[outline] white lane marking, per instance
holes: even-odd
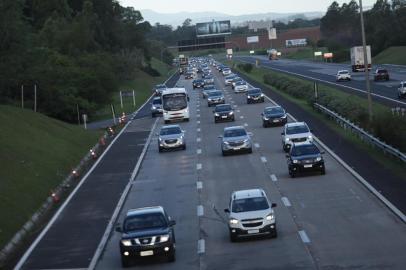
[[[198,190],[203,188],[203,182],[199,181],[196,183],[196,185]]]
[[[200,118],[200,114],[197,114],[196,117],[199,118]]]
[[[260,144],[259,143],[255,143],[254,145],[256,148],[260,148]]]
[[[197,109],[196,112],[200,112],[200,109]]]
[[[240,119],[244,119],[244,116],[240,116]]]
[[[241,111],[240,110],[236,110],[236,112],[240,113]]]
[[[198,254],[202,254],[205,253],[205,240],[203,239],[199,239],[198,242],[197,252]]]
[[[239,106],[237,105],[233,105],[234,108],[237,108]]]
[[[331,82],[316,78],[304,75],[297,73],[284,70],[273,67],[267,66],[265,66],[266,68],[276,70],[281,72],[290,74],[298,76],[317,81],[322,82],[336,86],[341,87],[347,88],[352,90],[364,93],[367,91],[344,85]],[[392,101],[392,102],[399,103],[405,105],[406,105],[406,102],[398,101],[398,100],[383,96],[378,94],[372,93],[371,94],[372,96],[376,96],[376,97]],[[244,62],[249,63],[248,61],[240,59],[240,61]]]
[[[197,128],[197,132],[201,132],[201,128]]]
[[[198,120],[197,123],[198,124],[200,124],[202,122]]]
[[[201,142],[201,138],[199,136],[196,140],[197,142]]]
[[[248,124],[246,123],[243,124],[245,125],[243,126],[248,127]]]
[[[198,205],[197,208],[197,216],[199,216],[199,217],[204,215],[204,207],[202,205]]]
[[[201,154],[202,153],[202,149],[197,149],[197,154]]]
[[[275,174],[271,174],[273,175],[270,175],[272,181],[276,182],[278,180]]]
[[[298,231],[299,234],[301,239],[304,243],[310,243],[310,239],[309,238],[304,230]]]
[[[198,170],[201,170],[202,168],[202,164],[200,163],[199,162],[196,166],[197,171]]]
[[[291,204],[288,198],[286,197],[282,197],[281,199],[282,201],[286,207],[291,207]]]
[[[262,155],[261,160],[263,163],[266,163],[267,161],[266,157],[263,157]]]

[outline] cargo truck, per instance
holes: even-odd
[[[364,56],[363,46],[355,46],[357,47],[352,47],[350,51],[351,55],[351,61],[352,71],[355,72],[361,71],[365,71]],[[367,56],[368,66],[368,70],[372,69],[371,68],[371,48],[370,46],[366,46]]]
[[[188,58],[183,55],[179,55],[179,72],[180,74],[184,74],[188,66]]]

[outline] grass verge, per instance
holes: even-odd
[[[152,57],[151,66],[159,72],[162,75],[158,77],[153,77],[146,73],[137,69],[134,80],[126,81],[122,82],[117,92],[113,94],[113,101],[112,103],[115,109],[117,118],[124,111],[127,115],[137,110],[147,99],[152,93],[152,89],[154,85],[162,83],[168,78],[168,76],[174,69],[166,64]],[[103,120],[112,118],[111,106],[109,105],[99,111],[95,116],[90,119],[92,121]],[[123,97],[123,108],[121,108],[120,96],[119,91],[131,91],[135,89],[135,105],[134,107],[133,99],[132,95]]]
[[[0,105],[0,121],[2,128],[0,135],[0,157],[2,169],[0,173],[0,210],[1,214],[0,225],[0,250],[42,204],[50,193],[78,163],[92,146],[96,143],[100,134],[99,132],[85,130],[81,127],[68,124],[28,110],[24,110],[10,106]]]
[[[383,51],[377,55],[373,58],[373,63],[378,64],[389,64],[406,65],[406,46],[400,46],[396,47],[391,47]]]
[[[272,90],[276,92],[288,100],[294,103],[324,123],[342,136],[346,140],[354,145],[354,146],[367,152],[369,156],[373,158],[383,166],[389,169],[402,178],[406,175],[406,168],[403,162],[393,157],[386,155],[381,151],[372,147],[358,138],[357,136],[350,132],[344,130],[333,121],[327,117],[315,111],[309,103],[305,100],[294,97],[272,86]],[[280,72],[272,71],[262,68],[254,68],[251,73],[247,73],[240,69],[238,71],[269,88],[270,86],[265,84],[263,79],[265,74],[278,74],[278,76],[283,76],[292,80],[296,81],[298,85],[305,84],[309,84],[309,82],[290,75],[285,74]],[[367,108],[367,104],[365,100],[357,96],[345,93],[331,87],[319,85],[319,90],[323,91],[327,91],[333,96],[347,99],[357,103],[362,107]],[[380,104],[374,104],[374,113],[388,112],[389,108]],[[236,66],[241,62],[235,61]]]

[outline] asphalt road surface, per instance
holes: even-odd
[[[405,269],[406,225],[362,185],[329,154],[325,154],[326,175],[311,174],[291,179],[288,174],[285,155],[281,146],[281,127],[263,129],[260,115],[263,109],[272,103],[246,105],[245,94],[234,94],[230,88],[224,86],[222,76],[215,71],[217,88],[225,90],[226,101],[235,107],[236,123],[214,123],[212,110],[201,96],[201,90],[192,90],[191,80],[181,80],[177,83],[186,87],[190,95],[191,122],[179,123],[186,132],[187,150],[158,153],[157,138],[153,137],[138,175],[132,183],[132,188],[117,220],[121,222],[128,209],[161,204],[178,223],[175,227],[177,242],[177,259],[175,263],[147,260],[136,265],[141,269],[347,269]],[[232,191],[258,187],[264,189],[272,201],[278,204],[276,211],[278,234],[277,239],[251,239],[232,244],[229,240],[226,217],[223,211],[227,206]],[[255,145],[253,153],[222,157],[219,136],[225,126],[242,125],[252,132]],[[95,269],[120,269],[119,233],[112,232]],[[155,131],[164,123],[159,118]],[[154,120],[150,118],[150,126]]]
[[[320,62],[304,61],[283,59],[271,61],[265,56],[236,56],[235,59],[254,64],[258,60],[261,67],[263,67],[301,77],[308,80],[315,81],[332,86],[347,92],[356,94],[365,97],[366,95],[365,74],[362,72],[352,73],[352,81],[336,82],[336,75],[338,70],[345,69],[351,71],[351,67],[347,64],[326,63]],[[406,80],[406,67],[387,65],[381,65],[372,67],[370,75],[372,97],[374,101],[381,103],[394,108],[397,107],[406,108],[406,100],[397,98],[397,91],[400,81]],[[377,67],[387,68],[390,76],[390,81],[383,81],[373,82],[373,73]]]

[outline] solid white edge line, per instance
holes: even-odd
[[[198,248],[197,253],[200,254],[205,253],[205,240],[203,239],[199,239],[198,242]]]
[[[89,265],[88,269],[95,269],[97,263],[105,247],[113,229],[113,226],[116,221],[124,203],[127,196],[131,188],[135,178],[140,168],[142,162],[149,146],[151,142],[152,135],[156,127],[158,121],[158,117],[154,123],[146,143],[133,171],[128,183],[124,191],[123,192],[110,220],[108,225],[96,251]]]
[[[311,242],[309,238],[304,230],[299,230],[301,231],[298,231],[300,237],[303,243],[309,243]]]
[[[200,163],[196,164],[196,168],[197,170],[201,170],[202,169],[202,165],[203,164]]]
[[[198,205],[197,208],[197,216],[199,216],[199,217],[204,215],[204,207],[202,205]]]
[[[313,80],[336,86],[347,88],[351,90],[357,91],[363,93],[368,93],[364,90],[363,90],[349,86],[339,84],[331,82],[301,74],[293,72],[287,71],[273,67],[268,66],[264,66],[264,67],[269,69],[274,70],[281,72],[286,73],[297,76]],[[384,99],[397,103],[401,104],[406,105],[406,102],[404,102],[394,99],[388,97],[373,93],[370,94],[378,98]],[[240,58],[240,61],[247,63],[252,63],[250,62],[245,60],[241,60]]]
[[[291,204],[288,198],[286,197],[281,197],[282,202],[283,202],[286,207],[291,207]]]
[[[199,181],[197,181],[196,184],[197,189],[202,189],[203,187],[203,182]]]
[[[267,161],[266,157],[263,156],[260,158],[263,163],[266,163]]]
[[[362,184],[383,203],[387,207],[405,223],[406,223],[406,218],[405,214],[401,211],[389,201],[386,197],[381,194],[360,175],[353,169],[343,160],[336,154],[326,145],[319,139],[315,136],[314,137],[314,138],[319,145],[323,148],[339,163]],[[266,95],[264,96],[275,105],[279,105],[277,103]],[[293,120],[297,122],[297,119],[294,117],[289,113],[286,114]]]

